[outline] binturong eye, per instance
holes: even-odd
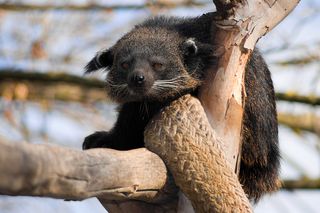
[[[125,62],[123,62],[122,64],[121,62],[121,67],[126,70],[129,69],[129,63]]]
[[[158,63],[156,62],[152,64],[152,66],[155,70],[159,70],[163,68],[163,64],[162,63]]]

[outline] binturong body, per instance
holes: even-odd
[[[144,146],[143,132],[146,126],[152,117],[173,100],[185,94],[190,93],[196,96],[199,87],[205,78],[207,68],[214,66],[221,52],[221,47],[210,44],[216,28],[212,26],[213,14],[209,13],[199,17],[187,19],[168,17],[158,17],[150,19],[135,27],[128,33],[118,40],[115,45],[98,53],[86,66],[87,73],[102,69],[109,71],[106,80],[106,88],[109,97],[119,104],[119,111],[118,118],[113,128],[107,132],[103,131],[94,133],[85,138],[83,149],[103,147],[121,150],[128,150]],[[269,69],[258,51],[254,50],[246,68],[245,81],[246,95],[244,117],[242,128],[242,135],[243,145],[239,179],[246,193],[251,200],[257,201],[263,194],[274,191],[278,188],[279,153],[278,144],[278,130],[274,90]]]

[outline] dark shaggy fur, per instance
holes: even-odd
[[[190,93],[196,95],[198,88],[205,76],[205,70],[210,66],[214,66],[215,62],[221,51],[217,46],[212,45],[210,36],[215,34],[215,27],[211,26],[212,12],[196,18],[187,19],[160,17],[150,19],[139,25],[120,39],[114,46],[97,54],[88,64],[86,68],[87,73],[101,69],[109,70],[106,81],[107,93],[115,101],[119,103],[119,115],[114,127],[108,132],[97,132],[87,137],[82,145],[84,149],[104,147],[122,150],[127,150],[144,146],[143,133],[145,127],[151,118],[162,108],[173,100],[185,94]],[[278,146],[278,132],[274,90],[269,70],[259,52],[255,49],[246,68],[245,83],[247,96],[245,108],[242,134],[243,142],[242,157],[240,173],[240,180],[248,197],[257,201],[263,194],[273,191],[278,188],[279,153]]]

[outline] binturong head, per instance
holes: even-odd
[[[102,69],[109,71],[106,80],[106,86],[109,97],[118,103],[122,103],[138,101],[161,101],[161,102],[175,98],[194,90],[200,85],[206,68],[214,63],[214,46],[198,42],[196,39],[183,37],[176,32],[157,27],[145,27],[141,26],[135,28],[120,39],[115,45],[108,49],[99,52],[86,66],[86,73],[90,73],[97,70]]]

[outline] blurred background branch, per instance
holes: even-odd
[[[52,98],[57,100],[87,102],[107,100],[104,91],[104,82],[95,78],[87,78],[61,72],[55,72],[53,71],[44,73],[28,71],[29,70],[0,69],[0,81],[2,85],[0,87],[0,95],[4,96],[5,92],[12,84],[16,84],[20,82],[24,82],[29,87],[28,91],[33,93],[28,97],[30,100]],[[290,92],[285,93],[276,93],[277,100],[282,101],[303,103],[316,106],[320,105],[320,97],[312,95],[301,95]],[[78,92],[74,95],[68,93],[67,89],[61,91],[57,89],[59,84],[62,84],[66,86],[70,86],[69,91],[71,87],[77,88]],[[54,86],[56,91],[48,92],[44,91],[46,87],[51,87]],[[93,91],[97,95],[92,95]],[[37,83],[38,87],[34,87]],[[280,119],[289,120],[284,118]]]
[[[291,128],[296,131],[307,131],[315,133],[318,135],[320,135],[320,117],[316,115],[310,113],[308,114],[295,115],[287,113],[279,113],[278,115],[278,119],[280,123],[285,125]]]
[[[320,179],[312,179],[306,178],[302,178],[299,180],[287,180],[283,181],[282,185],[282,189],[288,190],[301,189],[319,189],[320,187]]]
[[[14,11],[19,11],[36,10],[40,11],[53,10],[72,10],[77,11],[100,10],[106,11],[111,10],[126,10],[130,9],[137,10],[135,9],[154,8],[172,8],[184,6],[188,7],[189,6],[202,6],[205,4],[202,2],[190,0],[175,1],[171,0],[150,0],[140,4],[135,3],[129,4],[131,3],[116,5],[105,5],[97,3],[91,3],[79,5],[80,4],[72,4],[68,3],[64,4],[42,4],[20,3],[10,3],[6,2],[4,3],[0,3],[0,9]]]

